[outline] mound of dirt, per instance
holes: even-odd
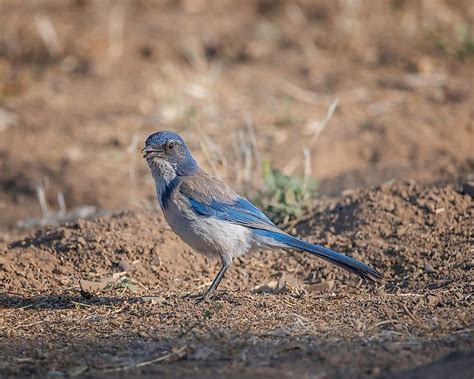
[[[305,221],[298,224],[296,229],[299,234],[309,235],[312,240],[320,242],[336,250],[348,252],[354,257],[374,265],[385,273],[386,281],[385,289],[389,291],[422,291],[432,288],[442,287],[450,283],[469,282],[473,261],[469,245],[474,228],[473,214],[474,210],[472,199],[469,195],[461,194],[452,187],[422,187],[413,182],[402,184],[387,183],[373,190],[347,191],[344,198],[320,205]],[[334,275],[324,270],[318,274],[326,277]]]
[[[373,190],[348,191],[342,199],[321,201],[313,211],[295,224],[291,231],[312,241],[349,254],[376,267],[385,274],[385,291],[423,291],[456,282],[467,282],[473,262],[468,244],[474,230],[473,215],[474,209],[471,197],[458,192],[452,187],[424,188],[412,182],[403,184],[386,184]],[[82,220],[59,227],[38,231],[35,235],[12,243],[2,254],[0,278],[9,291],[56,291],[64,286],[65,280],[77,285],[79,279],[97,280],[127,271],[134,279],[156,291],[190,290],[195,284],[211,278],[219,264],[195,253],[175,236],[163,220],[159,212],[142,210],[91,220]],[[288,271],[303,283],[311,284],[337,279],[337,285],[357,285],[359,279],[311,256],[299,253],[267,253],[240,259],[225,281],[230,288],[250,288],[261,283],[262,279],[270,280]],[[258,274],[250,276],[243,273],[256,270]]]
[[[385,279],[377,286],[361,283],[359,279],[308,255],[294,252],[264,252],[239,259],[227,274],[217,295],[211,303],[198,305],[186,295],[204,290],[217,271],[218,264],[194,253],[171,232],[156,211],[125,212],[115,215],[39,231],[33,236],[2,246],[0,252],[0,281],[5,292],[0,295],[0,347],[1,368],[7,374],[40,375],[57,372],[63,375],[88,371],[91,377],[103,377],[108,370],[133,369],[134,375],[156,373],[187,376],[199,367],[203,375],[219,375],[230,370],[246,375],[285,375],[322,373],[331,376],[379,375],[428,364],[450,353],[462,353],[473,349],[472,317],[472,238],[474,209],[472,198],[449,187],[425,187],[409,182],[388,184],[369,190],[348,192],[338,199],[321,199],[314,210],[296,222],[290,231],[371,264],[384,273]],[[105,283],[104,278],[113,285],[99,286],[96,295],[80,290],[79,283]],[[167,365],[148,364],[139,370],[134,365],[157,356],[166,356]],[[473,359],[462,356],[463,367]]]

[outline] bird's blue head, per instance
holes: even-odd
[[[161,175],[163,170],[171,171],[176,175],[182,176],[191,175],[198,171],[198,166],[187,146],[183,139],[176,133],[168,131],[162,131],[151,134],[146,140],[144,149],[142,150],[143,156],[147,161],[152,171],[157,174]]]

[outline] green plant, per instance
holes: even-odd
[[[450,34],[443,33],[435,31],[429,31],[428,34],[429,38],[432,39],[437,49],[449,56],[451,56],[463,61],[474,59],[474,30],[471,25],[464,23],[455,26],[455,30]]]
[[[180,334],[180,338],[181,338],[190,333],[194,329],[203,325],[222,309],[222,304],[217,302],[213,301],[209,303],[208,307],[203,310],[202,317],[199,317],[196,321],[192,322],[186,322],[184,323],[182,332]]]
[[[125,276],[120,278],[114,283],[108,283],[106,287],[104,288],[109,289],[122,289],[124,293],[127,289],[128,290],[133,293],[137,293],[137,285],[129,278]]]
[[[262,161],[263,188],[256,193],[255,201],[259,206],[265,210],[267,215],[277,224],[282,224],[286,223],[291,219],[298,217],[308,207],[310,202],[318,187],[317,181],[312,177],[292,176],[286,175],[279,170],[272,168],[268,161]]]
[[[459,46],[457,51],[457,55],[459,59],[463,60],[470,59],[474,58],[474,30],[471,25],[463,24],[458,28],[457,33],[457,37],[459,42]]]

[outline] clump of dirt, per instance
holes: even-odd
[[[339,199],[321,199],[313,211],[293,225],[292,231],[312,241],[349,254],[384,272],[385,279],[377,285],[361,283],[359,279],[306,254],[279,252],[264,252],[240,259],[228,272],[215,298],[209,303],[197,305],[189,295],[204,290],[217,271],[218,264],[194,253],[171,232],[156,211],[144,210],[73,223],[41,231],[30,237],[0,247],[0,279],[5,292],[0,297],[0,346],[1,368],[6,374],[43,375],[58,372],[64,375],[87,371],[91,377],[103,377],[108,370],[132,370],[133,375],[148,374],[192,375],[197,366],[203,375],[218,375],[230,371],[246,375],[280,374],[285,376],[321,373],[330,376],[382,375],[429,364],[448,354],[457,353],[446,360],[450,365],[473,360],[463,354],[473,349],[472,317],[472,238],[474,209],[472,198],[450,186],[428,187],[409,182],[385,184],[370,190],[347,192]],[[128,278],[135,287],[107,286],[94,295],[80,291],[79,280],[98,281],[111,278]],[[145,364],[140,370],[135,366],[156,357],[165,364]]]

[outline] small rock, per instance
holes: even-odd
[[[287,328],[281,327],[279,328],[277,328],[269,332],[270,335],[276,337],[285,337],[291,334],[289,330]]]
[[[252,289],[252,292],[257,293],[275,293],[275,292],[278,287],[278,282],[277,280],[273,280],[266,284],[261,284],[257,286]]]
[[[80,280],[79,284],[82,291],[89,292],[94,292],[99,291],[99,290],[104,288],[105,287],[105,283],[100,282],[96,282],[85,280]]]
[[[103,289],[110,283],[115,283],[115,279],[113,278],[106,278],[99,282],[86,280],[80,280],[79,283],[81,290],[82,291],[86,293],[91,293],[99,291]]]
[[[428,273],[434,273],[435,271],[435,270],[431,265],[430,263],[426,262],[424,264],[424,271]]]
[[[312,284],[308,286],[308,290],[309,292],[318,293],[326,292],[332,289],[334,285],[334,280],[329,280],[320,283],[314,284]]]
[[[376,376],[380,375],[380,374],[382,371],[380,367],[375,366],[375,367],[372,368],[370,374]]]
[[[86,246],[87,242],[84,237],[80,236],[79,238],[78,236],[77,243],[79,244],[83,247]]]
[[[302,283],[295,277],[289,274],[283,272],[278,281],[277,287],[275,289],[275,293],[282,293],[287,291],[288,290],[297,290],[302,288]]]
[[[474,182],[470,181],[472,182],[469,182],[463,183],[462,188],[462,192],[469,195],[469,196],[474,197]]]
[[[53,270],[54,275],[55,274],[62,275],[66,274],[68,272],[67,268],[61,265],[57,265]]]
[[[198,345],[194,351],[193,354],[193,358],[197,361],[205,361],[210,359],[211,358],[216,358],[220,356],[220,353],[210,347]]]
[[[133,271],[133,267],[131,263],[126,260],[121,260],[118,265],[121,270],[124,271],[129,272]]]
[[[143,301],[148,302],[152,304],[163,304],[166,300],[165,298],[157,296],[146,296],[142,297],[142,299]]]
[[[428,304],[429,305],[433,306],[437,304],[438,302],[438,296],[437,296],[433,294],[429,294],[426,296],[426,300]]]
[[[155,248],[154,247],[151,251],[152,255],[151,265],[158,266],[162,265],[161,264],[161,259],[157,252],[157,249]]]
[[[7,262],[6,258],[0,255],[0,266],[6,265],[7,263]]]

